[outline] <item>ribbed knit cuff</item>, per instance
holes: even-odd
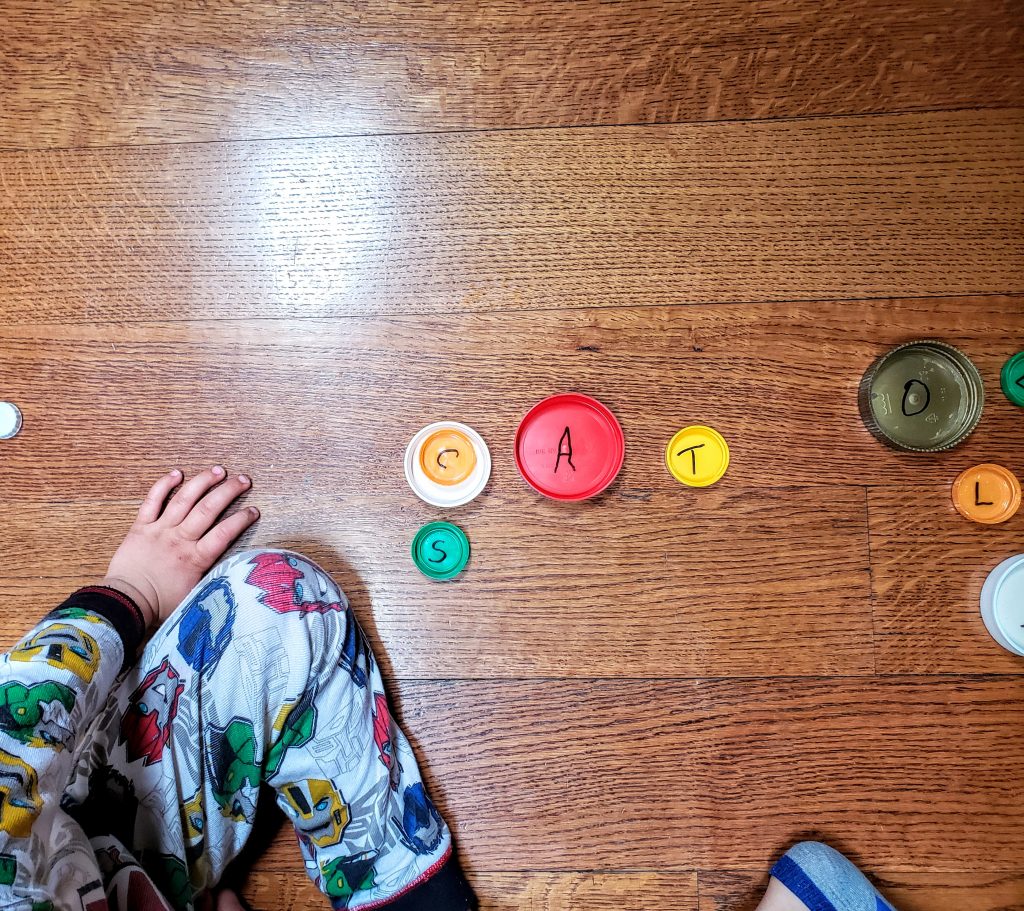
[[[108,621],[118,633],[123,643],[124,658],[121,669],[121,673],[134,662],[139,647],[145,638],[146,626],[142,612],[132,599],[120,591],[104,586],[89,586],[80,589],[68,597],[50,616],[59,616],[63,611],[74,610],[83,611],[94,614]]]
[[[387,911],[477,911],[479,906],[476,898],[465,878],[458,860],[450,848],[448,853],[432,868],[426,871],[420,879],[409,888],[395,897],[359,907],[363,909],[381,908]]]

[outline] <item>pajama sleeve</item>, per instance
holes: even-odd
[[[98,586],[75,591],[62,605],[44,618],[11,652],[0,657],[0,887],[29,884],[45,893],[55,890],[62,875],[62,864],[53,856],[59,851],[69,853],[63,844],[66,818],[59,803],[69,776],[77,742],[101,710],[116,678],[133,660],[146,631],[142,615],[135,603],[119,592]]]

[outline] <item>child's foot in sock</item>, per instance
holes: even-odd
[[[784,886],[809,911],[894,911],[891,905],[882,897],[854,864],[834,849],[818,842],[801,842],[792,847],[774,866],[771,872],[772,877]],[[772,907],[782,909],[788,907],[781,895],[772,897],[770,889],[762,908],[772,911]]]

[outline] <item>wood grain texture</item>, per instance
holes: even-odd
[[[234,143],[0,155],[0,291],[7,320],[78,322],[227,317],[256,318],[423,312],[462,314],[474,311],[730,301],[822,300],[1024,291],[1024,121],[1019,110],[686,126],[405,136],[263,143]]]
[[[969,869],[977,873],[1017,870],[1024,831],[1024,679],[1007,676],[986,678],[810,679],[643,681],[399,682],[396,693],[404,726],[419,751],[433,795],[455,831],[469,872],[528,865],[531,870],[765,870],[794,840],[812,837],[835,844],[859,858],[880,858],[888,868],[941,874]],[[260,864],[264,872],[296,871],[299,856],[293,835],[282,835]]]
[[[864,674],[873,672],[869,581],[863,491],[844,489],[833,492],[829,507],[803,502],[791,492],[738,489],[729,494],[714,492],[684,512],[671,490],[639,502],[619,497],[588,507],[567,510],[525,492],[510,499],[494,496],[457,518],[472,539],[472,563],[457,582],[441,585],[424,578],[409,559],[409,544],[416,529],[437,517],[437,511],[401,495],[332,501],[297,491],[290,497],[254,498],[266,519],[245,540],[301,549],[336,575],[371,634],[384,667],[404,678],[728,676],[779,674]],[[30,616],[40,616],[82,583],[103,578],[110,555],[127,529],[135,504],[29,504],[0,524],[0,548],[14,568],[0,583],[0,603],[25,605]],[[24,614],[0,614],[3,645],[9,646],[27,630]],[[60,539],[63,551],[47,556],[47,541]],[[31,598],[18,597],[18,585],[32,581]]]
[[[478,872],[470,879],[479,899],[481,911],[623,911],[698,911],[696,873],[588,873]],[[257,911],[304,911],[308,909],[329,907],[327,902],[304,873],[278,873],[258,872],[250,877],[242,894]]]
[[[949,484],[963,466],[991,460],[1018,466],[1024,435],[1019,412],[998,391],[999,368],[1024,337],[1024,297],[991,297],[671,308],[595,308],[581,311],[497,313],[334,321],[194,321],[178,324],[0,325],[0,390],[24,410],[23,434],[0,445],[6,471],[0,472],[2,501],[120,500],[141,494],[155,477],[173,465],[192,471],[219,458],[257,477],[256,492],[303,499],[326,495],[341,501],[404,497],[409,508],[417,502],[405,484],[401,457],[414,432],[429,421],[455,416],[480,430],[494,455],[493,479],[482,499],[459,515],[486,515],[492,502],[561,517],[591,515],[589,505],[548,508],[523,484],[512,462],[513,432],[527,410],[547,394],[574,389],[594,395],[612,407],[627,434],[627,458],[620,478],[599,502],[628,524],[647,500],[676,504],[685,529],[687,514],[720,504],[718,493],[748,487],[801,488],[792,498],[811,497],[810,488],[863,485],[891,487]],[[859,379],[873,360],[894,344],[924,335],[958,344],[979,366],[989,393],[983,422],[961,449],[933,456],[897,453],[880,444],[864,429],[856,404]],[[682,488],[664,470],[663,450],[678,427],[708,422],[725,434],[733,453],[728,476],[710,492]]]
[[[471,879],[484,911],[619,911],[625,907],[633,911],[756,911],[768,881],[768,872],[704,871],[697,873],[475,873]],[[1016,911],[1024,910],[1024,874],[943,873],[939,874],[906,872],[877,874],[868,872],[872,880],[901,911]],[[242,893],[256,911],[297,911],[327,906],[326,901],[304,873],[256,872],[250,876]]]
[[[23,406],[25,431],[0,447],[0,648],[75,585],[97,577],[150,479],[173,464],[190,472],[218,460],[254,475],[264,518],[242,543],[292,546],[321,560],[352,595],[485,911],[752,911],[771,862],[797,838],[823,838],[862,863],[903,911],[1024,910],[1024,663],[997,649],[977,618],[977,593],[985,571],[1021,546],[1024,514],[993,530],[965,523],[950,510],[947,487],[963,466],[997,460],[1024,474],[1022,415],[998,395],[998,367],[1024,340],[1024,7],[1016,0],[940,6],[923,0],[654,0],[456,4],[448,2],[69,0],[56,6],[4,0],[0,20],[0,396]],[[931,458],[892,453],[867,435],[856,412],[857,381],[874,358],[893,344],[925,336],[956,343],[979,364],[989,393],[984,421],[963,448]],[[525,487],[511,463],[512,434],[523,412],[544,395],[573,388],[607,401],[627,431],[627,465],[605,496],[577,506],[544,502]],[[406,552],[415,527],[439,516],[407,491],[400,465],[406,441],[426,421],[453,416],[476,426],[491,444],[495,468],[486,494],[453,516],[471,535],[474,559],[459,582],[438,587],[416,575]],[[664,471],[662,450],[674,429],[695,421],[714,424],[733,446],[730,473],[712,490],[682,489]],[[293,836],[283,831],[250,880],[247,894],[262,911],[326,906],[305,878]]]
[[[961,456],[948,483],[926,488],[907,487],[896,494],[881,489],[869,491],[872,566],[873,608],[878,670],[886,673],[991,672],[1024,670],[1024,659],[1003,649],[990,637],[980,615],[980,593],[987,575],[999,562],[1024,550],[1024,511],[1000,525],[986,526],[967,521],[952,506],[950,487],[957,473],[979,462]],[[1024,477],[1023,447],[1004,464],[1019,477]]]
[[[885,897],[900,911],[1014,911],[1024,911],[1024,875],[991,873],[948,873],[936,874],[913,872],[884,873],[871,871],[867,866],[865,871]],[[699,911],[755,911],[767,885],[768,871],[738,872],[700,871],[698,876],[700,900]]]
[[[1,66],[6,94],[0,112],[0,143],[6,147],[35,147],[325,135],[345,133],[758,118],[1019,104],[1024,96],[1023,14],[1015,0],[989,0],[942,6],[924,0],[825,2],[814,0],[699,0],[693,3],[645,0],[624,3],[486,0],[469,11],[460,3],[397,0],[368,4],[347,0],[310,4],[294,0],[240,0],[217,4],[193,4],[168,0],[73,0],[54,9],[25,0],[5,0]]]
[[[257,478],[251,501],[263,507],[263,519],[245,543],[281,545],[308,552],[338,575],[398,676],[657,676],[870,673],[873,669],[865,493],[854,485],[873,484],[872,509],[899,521],[875,532],[874,622],[883,637],[881,671],[1022,672],[1024,664],[994,646],[980,624],[976,604],[983,569],[1012,551],[1024,513],[999,531],[969,525],[951,513],[947,485],[965,465],[993,459],[1015,467],[1024,437],[1017,408],[991,395],[984,420],[967,445],[938,457],[894,453],[869,436],[855,411],[856,387],[864,368],[886,347],[921,332],[954,341],[975,358],[992,390],[1020,319],[1019,298],[983,298],[918,301],[596,310],[330,321],[1,327],[0,387],[25,410],[25,431],[1,447],[8,471],[0,474],[0,493],[13,510],[0,535],[13,567],[4,581],[7,596],[44,610],[77,584],[100,576],[139,499],[154,476],[174,464],[191,471],[220,458]],[[621,477],[601,499],[585,504],[555,504],[536,496],[520,479],[510,456],[513,429],[532,402],[570,384],[610,403],[625,427],[629,454]],[[495,468],[486,494],[457,513],[473,542],[474,558],[462,580],[440,588],[417,575],[406,552],[414,529],[438,516],[409,492],[400,466],[406,442],[423,422],[454,414],[476,426],[491,444]],[[707,420],[724,432],[734,451],[730,472],[714,489],[697,491],[680,487],[663,468],[664,445],[676,427]],[[959,535],[958,559],[946,560],[945,541],[928,523],[939,523]],[[30,626],[11,614],[0,629],[10,642]],[[935,481],[926,498],[913,491],[926,477]],[[17,584],[30,578],[41,582],[20,595]],[[932,548],[926,560],[913,553],[926,541]],[[916,584],[928,585],[923,608]]]
[[[964,874],[954,875],[905,872],[896,874],[883,873],[872,877],[878,887],[902,911],[961,911],[968,908],[972,911],[1024,911],[1024,876],[1018,873],[996,874]]]

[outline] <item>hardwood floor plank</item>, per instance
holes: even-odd
[[[392,0],[376,4],[251,0],[207,6],[152,0],[76,0],[53,9],[24,0],[5,2],[5,104],[0,110],[0,143],[9,148],[309,136],[347,133],[760,118],[1020,104],[1024,93],[1021,7],[1012,0],[980,0],[969,5],[940,6],[923,0],[892,3],[855,0],[842,4],[800,0],[701,0],[691,3],[649,0],[610,4],[589,0],[567,7],[553,0],[478,4],[469,15],[460,3]]]
[[[409,557],[410,540],[418,527],[437,518],[436,511],[395,497],[340,502],[313,498],[259,498],[264,519],[247,540],[301,549],[334,573],[370,632],[384,667],[397,676],[506,678],[527,676],[616,677],[800,674],[864,674],[873,672],[868,566],[862,490],[833,490],[829,505],[802,502],[790,492],[739,489],[730,494],[712,493],[681,516],[679,498],[661,494],[641,503],[621,499],[574,510],[524,496],[505,503],[494,498],[460,518],[474,547],[470,565],[458,581],[441,585],[422,576]],[[128,528],[134,504],[29,504],[0,523],[0,551],[6,554],[10,571],[0,583],[0,603],[22,605],[26,612],[0,612],[3,646],[14,644],[32,623],[79,585],[102,578],[110,557]]]
[[[900,911],[1020,911],[1024,908],[1024,875],[1018,874],[944,872],[940,874],[908,872],[890,873],[874,873],[868,870],[870,878],[888,900]],[[699,875],[700,911],[755,911],[767,885],[768,874],[766,870],[755,872],[737,872],[701,871]]]
[[[969,112],[667,127],[456,134],[254,143],[0,154],[0,298],[6,320],[80,322],[217,317],[253,318],[423,312],[454,314],[473,311],[729,301],[818,300],[1024,291],[1024,123],[1018,110]]]
[[[878,671],[888,673],[920,673],[1023,672],[1024,660],[1000,647],[989,635],[980,614],[980,591],[989,572],[1001,561],[1024,550],[1024,511],[1001,525],[987,526],[967,521],[952,506],[950,488],[956,473],[980,461],[959,457],[948,484],[903,489],[897,494],[879,489],[869,494],[869,523],[871,528],[873,609]],[[1024,476],[1024,461],[1017,455],[1004,463],[1019,476]]]
[[[1024,873],[993,874],[966,873],[953,875],[909,872],[896,874],[882,874],[874,878],[876,883],[901,911],[961,911],[968,908],[972,911],[1024,911]]]
[[[404,509],[417,503],[404,479],[401,457],[409,439],[426,422],[451,416],[480,430],[495,459],[492,480],[481,501],[455,515],[472,516],[495,501],[519,511],[545,507],[520,479],[512,460],[514,430],[529,407],[550,393],[574,389],[594,395],[611,406],[625,429],[628,450],[622,476],[599,501],[628,524],[652,497],[677,506],[681,523],[719,503],[718,495],[743,487],[786,487],[810,506],[833,486],[882,485],[895,491],[922,484],[947,485],[964,466],[990,460],[1015,466],[1024,441],[1019,411],[999,391],[999,370],[1024,330],[1024,297],[980,297],[906,301],[878,301],[473,314],[334,321],[200,321],[178,324],[0,325],[0,395],[21,405],[26,420],[20,437],[0,444],[2,502],[116,500],[142,495],[154,478],[173,465],[191,471],[219,459],[256,477],[255,497],[267,494],[303,501],[326,496],[348,502],[401,497]],[[925,456],[890,451],[867,433],[857,411],[857,386],[875,357],[900,341],[924,336],[956,343],[979,365],[988,391],[984,418],[972,437],[954,452]],[[684,489],[664,470],[663,449],[677,428],[703,421],[723,432],[733,452],[729,472],[714,489]],[[592,515],[592,508],[562,504],[555,515]]]
[[[710,871],[702,870],[698,872],[699,911],[756,911],[769,882],[769,866],[757,872],[735,871]],[[943,876],[949,878],[953,875],[946,872]]]
[[[623,911],[698,911],[695,873],[554,873],[480,872],[470,877],[483,911]],[[300,911],[327,906],[327,902],[303,872],[261,872],[251,875],[243,893],[253,908],[263,911]]]
[[[886,868],[948,875],[968,868],[979,874],[1020,871],[1019,845],[1024,837],[1024,809],[1019,786],[1024,777],[1024,679],[1011,676],[984,678],[902,678],[890,680],[574,681],[400,683],[397,690],[404,725],[419,750],[433,793],[455,831],[469,869],[502,869],[527,856],[532,870],[765,870],[795,840],[814,836]],[[282,835],[260,865],[265,872],[300,870],[294,836]]]

